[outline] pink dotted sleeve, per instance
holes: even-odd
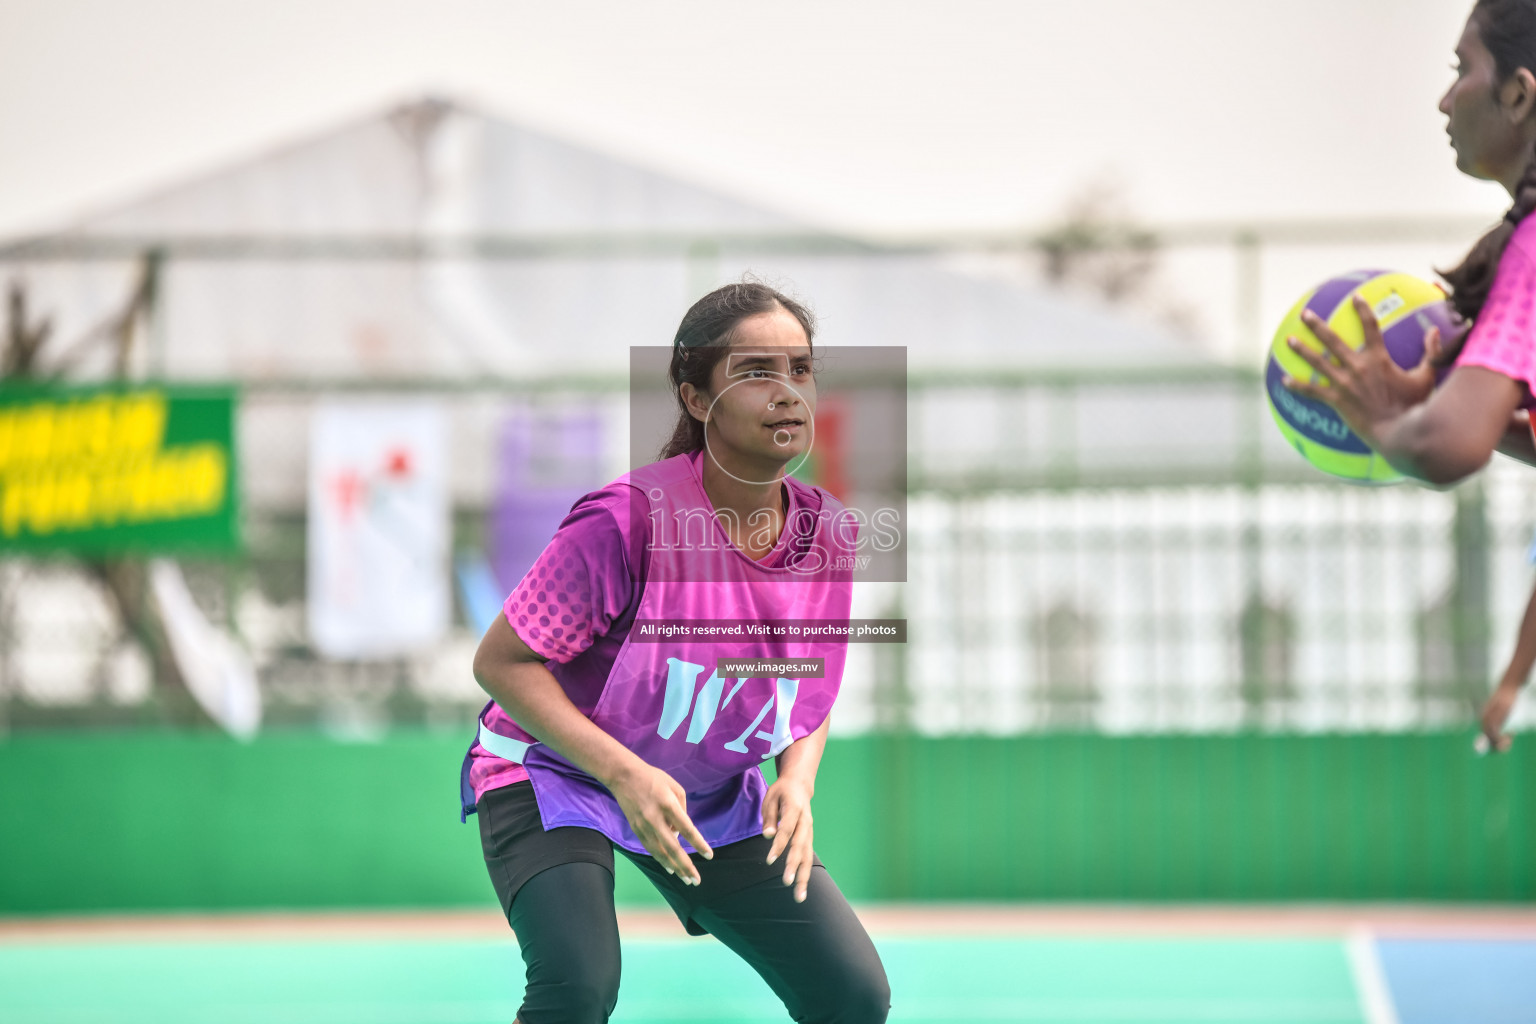
[[[1525,385],[1528,391],[1536,392],[1536,263],[1531,254],[1536,247],[1536,217],[1527,217],[1517,228],[1501,260],[1486,302],[1457,361],[1457,366],[1477,366],[1497,372]]]
[[[592,646],[595,638],[606,634],[614,621],[622,616],[629,606],[635,585],[624,552],[624,541],[609,506],[594,497],[577,505],[562,523],[552,540],[503,605],[505,618],[521,639],[536,653],[556,663],[568,662]]]

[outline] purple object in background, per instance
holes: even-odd
[[[577,499],[605,484],[603,422],[599,413],[589,410],[565,410],[547,412],[525,411],[511,414],[500,428],[497,449],[498,478],[488,526],[488,556],[503,593],[510,593],[535,561]]]

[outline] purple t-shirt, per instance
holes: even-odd
[[[631,516],[631,537],[645,538],[645,503],[632,500],[633,491],[627,484],[616,483],[589,494],[576,503],[538,559],[505,602],[503,612],[509,624],[529,648],[560,668],[556,674],[568,697],[584,715],[591,715],[631,626],[642,589],[643,552],[637,548],[628,552],[616,516]],[[471,749],[470,781],[477,801],[485,792],[529,778],[523,766],[488,753],[477,742]],[[766,567],[780,567],[791,550],[791,529],[783,530],[776,546],[759,562]],[[788,506],[785,522],[797,525],[795,489],[786,487]],[[696,467],[702,452],[692,456]]]

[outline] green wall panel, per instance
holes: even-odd
[[[1434,735],[1113,737],[1057,735],[1016,738],[873,738],[854,741],[883,766],[888,783],[877,795],[889,833],[883,857],[873,862],[877,894],[899,898],[1186,900],[1536,899],[1536,862],[1533,858],[1536,758],[1528,742],[1504,758],[1474,759],[1466,734]]]
[[[1420,735],[1111,737],[1076,735],[982,738],[861,737],[829,743],[814,803],[818,853],[853,899],[1236,900],[1536,900],[1536,745],[1521,741],[1510,756],[1476,760],[1461,733]],[[458,824],[454,801],[463,737],[404,733],[374,744],[342,744],[309,734],[269,735],[247,746],[214,735],[168,734],[23,735],[0,741],[0,912],[16,914],[124,910],[495,905],[480,859],[477,828]],[[621,861],[617,885],[620,901],[661,904],[638,873]]]

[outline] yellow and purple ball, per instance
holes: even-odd
[[[1283,386],[1284,376],[1311,382],[1319,376],[1286,343],[1290,336],[1316,351],[1324,351],[1322,344],[1300,318],[1303,311],[1309,309],[1329,325],[1347,345],[1358,350],[1364,343],[1364,328],[1351,300],[1357,293],[1370,305],[1381,328],[1386,348],[1397,365],[1411,369],[1423,359],[1425,333],[1432,327],[1439,327],[1442,340],[1448,340],[1453,330],[1453,314],[1444,293],[1434,285],[1409,274],[1367,269],[1331,278],[1302,296],[1278,327],[1270,349],[1265,385],[1271,411],[1283,436],[1311,465],[1333,476],[1356,483],[1381,484],[1399,481],[1402,476],[1358,437],[1329,405],[1302,397]]]

